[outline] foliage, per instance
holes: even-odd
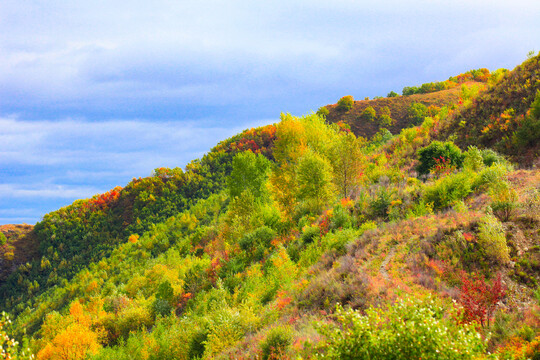
[[[450,175],[437,180],[433,183],[427,186],[426,186],[423,198],[426,203],[433,204],[433,208],[439,210],[447,208],[468,196],[472,191],[472,181],[471,174],[466,172],[461,172],[459,173]]]
[[[349,95],[346,95],[338,100],[337,104],[339,110],[348,111],[354,106],[354,100],[353,96]]]
[[[413,102],[407,110],[408,115],[409,119],[413,125],[417,125],[421,124],[428,113],[428,109],[425,105],[421,103]]]
[[[470,326],[456,323],[453,318],[456,310],[446,307],[431,297],[421,300],[408,296],[397,301],[394,305],[380,308],[371,308],[367,310],[365,315],[338,307],[336,311],[336,319],[340,327],[326,326],[321,326],[321,331],[327,338],[327,352],[321,357],[331,359],[463,359],[472,359],[484,352],[485,344],[479,334]]]
[[[396,93],[397,92],[392,91],[388,93],[387,96],[388,97],[396,97],[400,95]]]
[[[282,359],[287,349],[292,343],[292,335],[290,329],[286,327],[282,326],[277,326],[279,327],[272,328],[267,335],[266,339],[261,344],[262,360]]]
[[[468,275],[464,273],[461,277],[462,282],[459,301],[463,308],[463,322],[476,322],[483,326],[488,326],[495,310],[498,304],[506,295],[506,289],[502,282],[501,275],[498,274],[491,285],[487,284],[483,276],[479,275]]]
[[[267,198],[266,183],[270,167],[270,161],[261,154],[255,155],[252,151],[247,151],[242,153],[238,153],[233,159],[232,166],[232,170],[227,181],[229,192],[231,197],[239,196],[244,191],[250,191],[257,200]]]
[[[0,246],[2,246],[6,244],[7,243],[7,239],[3,232],[0,232]]]
[[[375,120],[377,116],[376,111],[372,106],[367,106],[363,111],[361,115],[361,118],[365,121],[371,121]]]
[[[327,116],[329,113],[329,111],[327,107],[323,106],[321,107],[320,107],[316,113],[317,115],[322,116]]]
[[[509,262],[510,260],[509,250],[507,246],[505,230],[503,225],[493,214],[488,212],[482,219],[479,225],[478,243],[482,248],[487,256],[493,261],[498,263],[505,264]]]
[[[419,150],[418,151],[418,157],[420,162],[417,169],[420,175],[427,175],[436,165],[436,159],[444,158],[447,161],[459,168],[462,166],[464,157],[460,149],[456,145],[449,141],[446,142],[434,141],[427,146]]]

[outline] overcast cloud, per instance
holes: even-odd
[[[183,166],[190,160],[201,155],[217,142],[246,127],[278,121],[280,111],[301,115],[350,93],[356,98],[372,97],[428,81],[441,80],[473,68],[513,68],[524,60],[529,50],[540,50],[540,1],[386,1],[372,2],[345,0],[323,1],[308,0],[259,2],[255,1],[46,1],[3,0],[0,6],[0,223],[37,221],[41,215],[74,200],[127,183],[132,177],[145,176],[159,166]]]

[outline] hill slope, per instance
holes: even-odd
[[[56,359],[68,353],[75,359],[313,359],[321,355],[331,359],[355,358],[392,358],[533,359],[540,353],[540,170],[516,170],[497,152],[472,148],[464,152],[440,134],[468,110],[479,93],[435,112],[418,126],[405,127],[398,135],[380,134],[367,141],[315,114],[299,117],[284,114],[278,124],[246,131],[219,144],[201,160],[194,161],[184,169],[156,169],[156,174],[48,214],[33,230],[40,243],[38,260],[20,266],[1,287],[6,309],[15,317],[12,325],[0,319],[1,340],[13,336],[24,342],[39,359]],[[413,95],[378,104],[393,104],[396,110],[405,107]],[[438,92],[434,98],[455,96],[450,92]],[[21,355],[8,341],[8,351]]]
[[[403,129],[411,126],[413,121],[410,117],[408,110],[413,103],[420,103],[428,107],[433,107],[440,108],[444,106],[458,102],[461,95],[461,87],[457,86],[450,89],[424,94],[417,94],[405,96],[389,97],[377,99],[355,101],[351,110],[341,110],[337,104],[325,105],[329,112],[326,116],[327,120],[331,123],[336,123],[341,121],[349,125],[355,135],[370,138],[378,132],[381,127],[385,127],[393,134],[397,134]],[[381,114],[382,107],[388,107],[390,111],[390,115],[394,122],[391,126],[382,126],[376,119],[370,120],[366,120],[362,115],[365,109],[370,106],[374,108],[376,114]],[[484,84],[479,82],[465,82],[464,86],[484,86]]]

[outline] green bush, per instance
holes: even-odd
[[[423,199],[424,199],[425,203],[432,203],[434,209],[439,210],[447,208],[453,205],[458,201],[462,200],[472,192],[472,184],[473,178],[470,172],[461,172],[456,174],[450,175],[437,180],[432,184],[426,187]]]
[[[421,359],[425,360],[436,359],[473,359],[483,355],[486,349],[486,343],[472,325],[460,324],[455,321],[457,311],[452,307],[446,308],[439,300],[429,297],[425,300],[415,299],[409,295],[392,305],[380,308],[369,308],[364,315],[356,311],[337,308],[336,315],[338,326],[325,323],[320,325],[320,332],[327,337],[327,351],[324,357],[328,359],[371,360],[396,359]]]
[[[367,106],[363,111],[361,115],[362,120],[367,121],[373,121],[376,117],[377,116],[376,111],[372,106]]]
[[[320,230],[318,226],[308,226],[303,229],[303,231],[301,237],[303,243],[308,244],[313,242],[316,238],[320,236]]]
[[[415,125],[419,125],[423,122],[425,117],[428,115],[428,110],[427,108],[424,104],[413,102],[407,110],[408,117],[412,124]]]
[[[354,105],[354,98],[350,94],[339,99],[337,105],[338,105],[338,109],[341,110],[347,111],[351,109]]]
[[[334,206],[333,215],[331,219],[330,227],[331,229],[348,228],[352,226],[349,210],[340,205],[339,205],[335,207]]]
[[[379,115],[378,121],[380,126],[383,127],[391,126],[394,122],[394,120],[388,115],[384,114],[380,116]]]
[[[466,169],[474,171],[479,171],[484,166],[484,162],[483,158],[482,153],[477,147],[471,146],[470,146],[467,151],[464,155],[463,167]]]
[[[521,125],[513,135],[513,142],[520,148],[527,147],[527,146],[536,144],[540,136],[540,90],[538,90],[534,101],[531,106],[531,111],[529,116],[527,116]]]
[[[417,151],[420,163],[417,168],[418,173],[421,175],[426,175],[434,168],[437,163],[436,159],[440,159],[443,158],[450,161],[450,163],[458,168],[462,167],[464,156],[459,148],[453,142],[447,141],[448,142],[433,141],[431,144]]]
[[[279,326],[270,330],[265,340],[261,344],[262,359],[265,360],[274,359],[278,359],[283,358],[288,348],[291,344],[293,339],[291,331],[289,328],[283,326]]]
[[[503,264],[509,263],[510,259],[509,250],[507,245],[504,225],[489,211],[482,219],[479,225],[478,243],[482,248],[487,257],[491,260]]]
[[[379,218],[388,219],[388,210],[390,206],[391,202],[391,194],[386,187],[380,187],[378,192],[375,198],[370,202],[369,207],[370,213],[373,218]]]
[[[323,107],[320,107],[316,113],[316,114],[320,116],[324,116],[324,117],[328,115],[329,114],[329,110],[325,106],[321,106]]]
[[[483,149],[481,152],[482,159],[485,166],[489,167],[497,163],[505,163],[505,159],[500,155],[498,153],[491,149]]]
[[[158,316],[167,316],[171,314],[172,307],[170,303],[169,302],[165,300],[160,298],[156,298],[152,304],[152,306],[151,310],[154,317]]]
[[[396,93],[397,92],[392,91],[386,95],[388,96],[386,97],[397,97],[400,95]]]
[[[0,246],[5,245],[7,243],[7,239],[5,235],[1,232],[0,233]]]

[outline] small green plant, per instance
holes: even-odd
[[[479,171],[484,165],[484,160],[482,154],[482,153],[477,147],[471,146],[470,146],[467,151],[464,155],[463,167],[466,169],[474,171]]]
[[[348,111],[354,106],[354,99],[352,95],[347,95],[339,99],[337,104],[339,110]]]
[[[279,326],[270,330],[265,340],[260,344],[262,356],[262,360],[267,360],[280,359],[284,358],[284,356],[288,348],[291,344],[293,339],[291,331],[288,327],[283,326]]]

